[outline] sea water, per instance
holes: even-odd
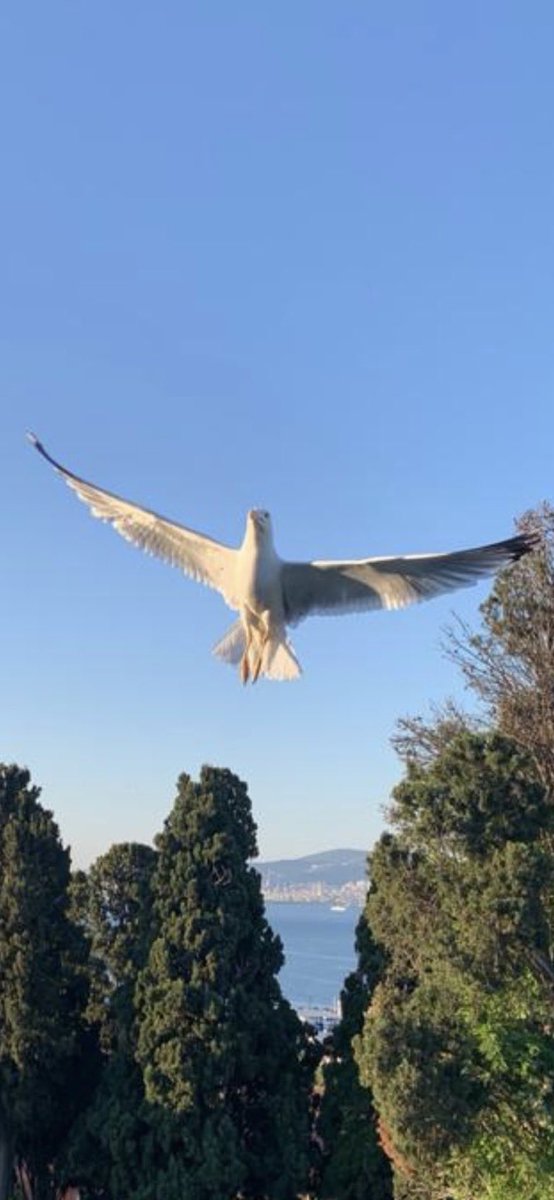
[[[333,911],[328,903],[266,902],[267,918],[274,932],[280,936],[284,946],[285,964],[280,973],[279,979],[283,993],[295,1007],[332,1006],[337,1002],[345,976],[357,965],[354,946],[355,928],[361,912],[357,907],[349,907],[342,911]]]

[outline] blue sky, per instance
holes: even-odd
[[[549,3],[442,4],[222,3],[13,3],[0,13],[3,186],[0,195],[0,478],[4,580],[0,595],[3,677],[0,758],[27,763],[81,864],[119,839],[151,839],[172,804],[176,774],[208,762],[229,766],[249,781],[264,856],[293,855],[338,845],[370,846],[382,825],[381,807],[400,771],[388,743],[397,717],[460,692],[460,681],[438,647],[452,610],[476,621],[485,586],[401,613],[308,622],[293,637],[306,674],[300,683],[242,690],[235,675],[211,657],[210,648],[233,618],[219,598],[129,547],[89,515],[23,440],[24,428],[35,429],[55,456],[84,477],[233,544],[241,540],[245,510],[256,503],[272,510],[279,552],[293,558],[441,551],[505,537],[517,514],[553,493],[554,393],[554,75],[552,68],[554,13]]]

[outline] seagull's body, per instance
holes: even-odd
[[[248,513],[244,540],[237,554],[235,570],[235,591],[240,600],[240,625],[234,632],[235,656],[240,655],[240,669],[243,683],[251,677],[254,683],[263,669],[265,653],[265,673],[279,678],[293,677],[301,671],[286,636],[286,624],[281,580],[283,564],[275,549],[270,516],[266,511],[254,509]],[[222,656],[222,643],[215,650]],[[237,661],[232,656],[230,662]]]
[[[244,540],[236,550],[89,483],[64,468],[50,456],[36,436],[30,433],[28,438],[97,517],[112,524],[123,537],[220,592],[229,607],[239,613],[239,618],[214,648],[214,653],[230,664],[240,664],[241,680],[255,682],[261,674],[274,679],[293,679],[302,672],[287,635],[287,629],[312,614],[329,615],[380,608],[396,609],[472,583],[515,561],[535,547],[537,538],[524,533],[500,542],[452,553],[340,561],[289,562],[280,558],[275,549],[271,519],[268,511],[253,508],[247,515]]]

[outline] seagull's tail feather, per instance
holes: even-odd
[[[244,653],[246,646],[246,642],[245,633],[241,621],[239,620],[232,625],[213,648],[213,654],[231,665],[237,665],[240,661]]]
[[[297,678],[302,674],[302,670],[291,645],[284,635],[269,637],[264,646],[262,659],[261,674],[275,680],[291,680]]]
[[[249,645],[244,683],[249,677],[253,682],[260,676],[278,680],[291,680],[301,675],[301,667],[289,642],[283,632],[276,632],[265,640],[260,659],[259,642]],[[213,648],[213,654],[230,665],[237,665],[242,662],[246,649],[246,635],[242,622],[238,619],[227,631]]]

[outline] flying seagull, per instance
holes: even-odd
[[[536,546],[537,538],[531,534],[521,534],[500,542],[451,553],[338,561],[291,562],[281,559],[275,550],[270,513],[260,508],[248,511],[243,542],[237,550],[83,480],[56,462],[34,434],[27,434],[30,441],[90,509],[93,515],[112,525],[127,541],[183,570],[188,575],[220,592],[229,607],[240,615],[213,650],[224,662],[239,666],[242,682],[255,682],[261,674],[273,679],[294,679],[302,670],[287,636],[287,629],[313,614],[330,615],[383,608],[394,610],[473,583],[522,557]]]

